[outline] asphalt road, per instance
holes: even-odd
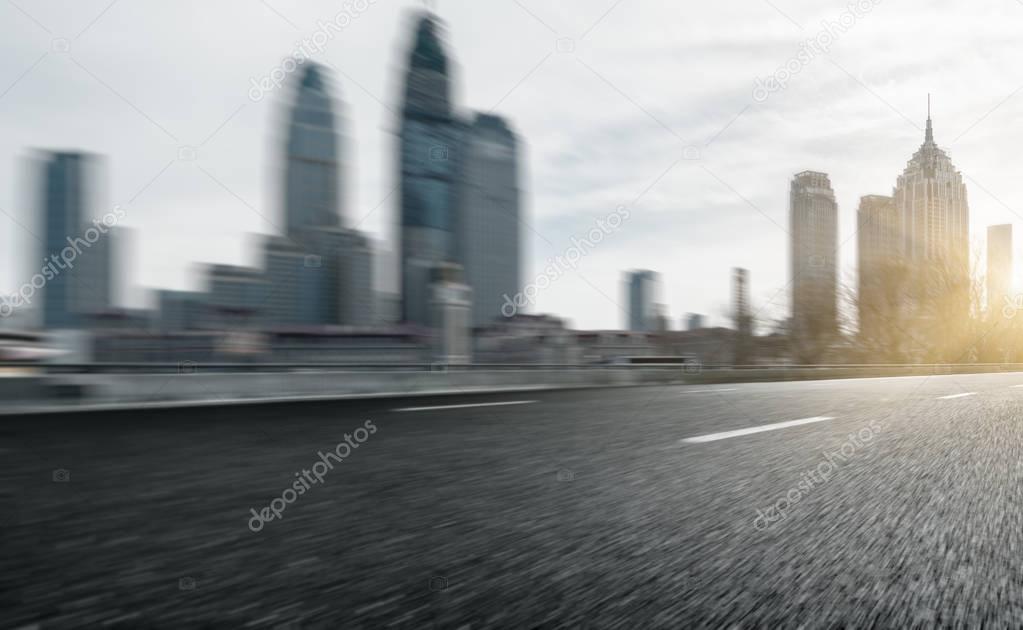
[[[657,387],[394,400],[0,419],[0,627],[508,628],[861,627],[1023,627],[1023,373],[787,383]],[[311,469],[349,433],[344,462]],[[276,508],[280,518],[250,521],[254,512]]]

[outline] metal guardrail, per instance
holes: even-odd
[[[666,370],[681,370],[685,366],[678,364],[478,364],[461,365],[437,363],[425,364],[371,364],[317,362],[313,363],[208,363],[187,361],[175,363],[49,363],[34,361],[0,361],[0,369],[25,369],[45,373],[176,373],[182,374],[235,372],[240,373],[262,373],[316,371],[397,371],[440,372],[565,370],[653,369]]]
[[[703,369],[724,369],[743,370],[766,369],[913,369],[986,368],[1001,368],[1017,370],[1023,370],[1023,363],[935,363],[931,364],[919,363],[902,364],[886,363],[878,363],[874,364],[780,364],[758,365],[727,365],[723,364],[713,365],[704,364]]]
[[[1023,364],[1009,363],[933,364],[782,364],[760,365],[701,364],[638,364],[616,363],[554,364],[508,364],[496,363],[459,365],[439,363],[419,363],[411,364],[319,362],[305,363],[270,363],[254,362],[210,363],[187,361],[172,363],[151,363],[145,362],[57,363],[34,361],[0,361],[0,370],[11,369],[51,374],[138,373],[172,374],[221,373],[259,373],[321,371],[362,371],[369,372],[402,371],[432,372],[514,371],[565,370],[679,370],[691,373],[726,371],[815,371],[824,372],[842,370],[885,371],[927,371],[937,374],[961,371],[1023,371]]]

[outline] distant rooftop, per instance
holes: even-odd
[[[478,128],[489,130],[505,135],[511,136],[513,133],[508,125],[507,121],[502,117],[497,115],[482,112],[476,114],[474,125]]]

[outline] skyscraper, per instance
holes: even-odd
[[[453,116],[449,80],[449,62],[443,46],[438,20],[429,12],[418,17],[414,42],[410,50],[404,77],[404,98],[399,136],[402,304],[402,318],[406,322],[429,326],[430,280],[432,269],[441,263],[454,260],[457,256],[455,243],[457,202],[459,125]]]
[[[461,153],[464,163],[456,244],[457,258],[463,262],[467,284],[472,288],[473,301],[473,327],[486,326],[502,316],[503,295],[516,295],[520,288],[521,247],[519,170],[519,141],[501,117],[480,113],[466,132]]]
[[[85,155],[73,153],[55,153],[48,156],[43,163],[42,196],[42,208],[45,225],[45,249],[41,252],[44,259],[52,252],[57,253],[67,246],[66,238],[70,234],[78,232],[84,218],[85,193],[83,189],[85,184],[84,170],[88,159]],[[74,285],[71,273],[64,272],[54,277],[43,287],[42,322],[44,328],[75,328],[79,322],[74,301]]]
[[[737,331],[741,331],[751,328],[751,317],[749,301],[749,273],[747,269],[741,268],[733,268],[733,322]]]
[[[46,280],[40,290],[42,297],[42,326],[47,329],[78,328],[87,324],[87,317],[108,309],[112,304],[112,280],[110,234],[91,223],[95,181],[99,165],[96,157],[81,153],[58,152],[44,154],[42,164],[41,212],[44,223],[44,249],[40,252],[43,263],[51,272],[38,276]],[[54,259],[60,259],[61,263],[53,264]]]
[[[290,115],[286,153],[285,194],[286,239],[268,238],[264,248],[265,272],[270,287],[263,311],[268,324],[335,325],[368,326],[373,323],[375,308],[372,280],[372,249],[367,238],[356,230],[345,228],[342,209],[343,153],[336,112],[340,105],[333,97],[328,72],[321,66],[308,61],[296,91]]]
[[[899,213],[903,239],[902,254],[912,279],[910,285],[914,316],[918,321],[916,325],[926,327],[930,333],[917,336],[926,339],[925,347],[933,349],[944,348],[944,359],[950,359],[963,351],[966,340],[957,338],[968,333],[959,326],[968,320],[970,307],[969,246],[968,222],[969,212],[966,187],[962,176],[955,168],[947,154],[935,144],[928,98],[928,114],[924,142],[912,157],[903,173],[898,178],[894,193],[895,203]]]
[[[733,321],[736,333],[736,337],[733,360],[735,365],[747,365],[752,358],[753,317],[750,310],[749,291],[749,271],[742,268],[734,268],[733,273]]]
[[[790,188],[790,229],[792,286],[792,332],[798,345],[802,344],[810,355],[817,354],[837,331],[837,284],[838,208],[829,177],[826,173],[807,171],[795,175]],[[814,358],[806,354],[803,358]]]
[[[659,295],[659,274],[649,270],[636,270],[627,273],[625,279],[628,310],[628,330],[636,332],[646,332],[653,331],[656,323],[656,307]]]
[[[989,314],[1001,313],[1006,304],[1007,297],[1011,302],[1012,268],[1012,224],[989,226],[987,233],[987,276],[986,281],[988,310]]]
[[[880,339],[880,327],[893,324],[891,310],[896,307],[902,296],[893,295],[893,291],[899,291],[899,279],[895,274],[900,272],[902,238],[898,213],[892,196],[868,195],[861,198],[857,214],[858,278],[857,305],[860,337],[873,340]]]
[[[285,234],[294,240],[300,240],[302,230],[314,227],[334,227],[340,224],[340,146],[332,96],[327,81],[326,71],[315,63],[307,62],[292,105],[287,135],[285,177]]]
[[[911,263],[942,262],[955,265],[966,271],[968,263],[968,230],[969,212],[966,188],[961,174],[956,170],[949,157],[934,141],[932,122],[928,104],[928,114],[924,142],[908,163],[906,168],[897,181],[894,197],[902,221],[904,254]]]

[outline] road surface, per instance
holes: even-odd
[[[2,418],[0,431],[0,627],[484,628],[568,627],[573,628],[1023,626],[1023,373],[783,383],[653,387],[166,411]]]

